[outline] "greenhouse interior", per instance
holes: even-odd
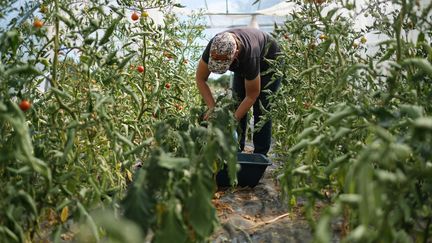
[[[116,242],[121,243],[170,242],[394,242],[432,243],[432,0],[154,0],[35,0],[8,0],[0,3],[0,243],[57,242]]]

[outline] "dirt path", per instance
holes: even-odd
[[[312,241],[312,234],[306,220],[300,216],[299,212],[289,212],[285,203],[281,200],[279,187],[275,182],[273,173],[278,166],[274,165],[269,166],[259,184],[254,188],[235,188],[223,189],[217,192],[213,201],[216,207],[221,226],[214,234],[211,239],[212,242],[284,242],[303,243]]]

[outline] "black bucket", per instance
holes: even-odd
[[[237,178],[238,182],[237,186],[243,187],[247,186],[251,187],[255,187],[259,182],[263,175],[266,169],[271,163],[268,158],[261,154],[257,154],[237,153],[237,161],[240,166],[240,170],[237,173]],[[231,186],[230,181],[228,176],[228,172],[226,166],[221,170],[220,170],[216,176],[216,182],[219,187],[227,187]]]

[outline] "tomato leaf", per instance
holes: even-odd
[[[107,43],[108,43],[109,40],[115,29],[119,22],[120,22],[121,18],[116,18],[118,19],[115,19],[109,27],[108,27],[103,36],[99,42],[99,46],[100,44],[101,46]]]
[[[431,63],[427,60],[422,58],[408,58],[404,60],[403,59],[402,66],[404,66],[413,65],[422,70],[428,75],[432,77],[432,67]]]
[[[14,74],[27,75],[41,75],[41,72],[32,66],[30,65],[24,65],[22,66],[17,66],[13,68],[9,69],[5,72],[5,76],[16,75]]]
[[[424,112],[424,108],[420,106],[413,105],[407,104],[403,104],[400,106],[400,110],[401,114],[405,114],[411,118],[415,119],[423,116]]]
[[[211,202],[212,192],[212,187],[211,183],[207,183],[211,180],[202,179],[199,175],[195,175],[191,181],[191,185],[195,185],[192,189],[191,195],[188,199],[185,205],[188,210],[189,222],[196,232],[198,234],[203,238],[208,235],[213,231],[214,225],[210,222],[214,222],[216,217],[215,212],[216,212]]]
[[[189,165],[190,162],[188,158],[177,158],[171,157],[167,154],[166,153],[162,153],[159,158],[158,164],[162,167],[167,169],[176,170],[181,170],[185,167]]]
[[[293,153],[301,149],[302,149],[308,145],[310,141],[310,139],[302,139],[302,140],[290,148],[289,151],[291,153]]]
[[[163,214],[160,229],[157,231],[153,242],[157,243],[176,242],[182,243],[187,241],[187,237],[186,230],[182,223],[181,217],[177,211],[177,207],[178,203],[176,200],[172,200],[166,205],[168,206],[166,210]]]
[[[354,114],[356,110],[350,106],[346,106],[343,110],[336,112],[330,115],[330,116],[326,121],[327,124],[332,125],[336,124],[337,123],[343,119]]]
[[[4,239],[2,240],[7,240],[5,241],[12,240],[14,242],[19,242],[18,236],[11,230],[8,227],[4,226],[0,226],[0,235],[3,235],[9,238]]]
[[[98,228],[95,223],[93,219],[89,214],[83,205],[79,202],[77,202],[77,207],[82,217],[83,216],[84,218],[86,223],[89,227],[92,233],[96,240],[96,242],[99,242],[100,240],[99,231],[98,233]]]
[[[125,57],[123,59],[118,65],[118,69],[121,69],[125,67],[127,63],[129,63],[131,59],[135,56],[135,53],[131,53],[129,54]]]
[[[147,183],[146,178],[146,171],[143,169],[137,172],[133,183],[130,187],[128,191],[126,196],[122,202],[122,205],[125,210],[124,212],[124,216],[138,224],[142,230],[143,233],[146,234],[151,221],[147,219],[152,218],[153,211],[152,213],[149,209],[154,204],[154,200],[151,199],[148,194],[146,188]]]

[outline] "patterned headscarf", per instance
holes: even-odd
[[[214,38],[210,48],[210,52],[208,66],[210,72],[221,74],[225,73],[229,68],[234,59],[236,50],[236,43],[235,38],[232,33],[225,32],[223,33],[217,34]]]

